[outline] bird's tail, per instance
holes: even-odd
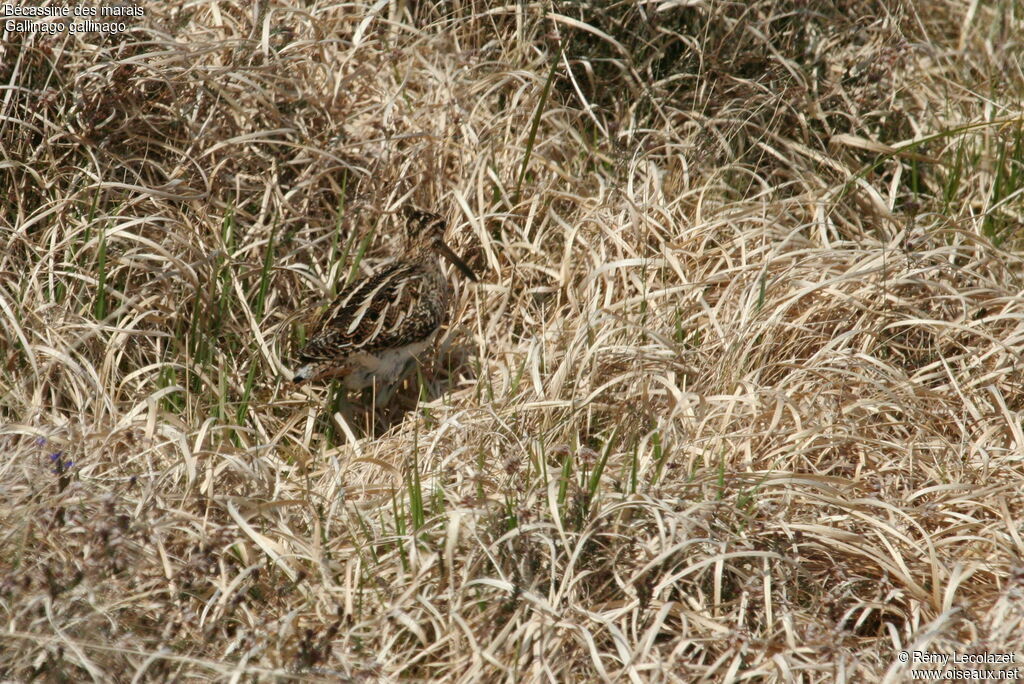
[[[292,382],[296,384],[300,384],[312,378],[316,373],[316,364],[309,363],[300,367],[295,373]]]

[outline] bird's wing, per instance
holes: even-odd
[[[427,281],[425,274],[416,264],[396,263],[384,268],[371,276],[359,279],[350,284],[340,293],[314,326],[309,340],[299,354],[301,360],[310,361],[334,359],[359,351],[370,352],[420,341],[427,337],[440,325],[443,312],[434,298],[423,296]]]

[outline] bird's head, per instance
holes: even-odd
[[[475,282],[477,278],[469,266],[452,251],[444,241],[447,223],[440,215],[408,206],[405,209],[407,238],[412,249],[429,249],[444,256],[460,270],[466,277]]]

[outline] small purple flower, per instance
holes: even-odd
[[[35,440],[35,444],[40,447],[45,446],[47,442],[47,441],[44,437],[40,436]]]
[[[59,474],[63,474],[70,470],[74,465],[74,461],[68,460],[64,460],[63,456],[63,452],[56,452],[49,455],[49,459],[54,465],[52,472]]]

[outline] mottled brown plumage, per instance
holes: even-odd
[[[346,287],[314,325],[308,342],[298,355],[301,365],[294,377],[295,383],[343,376],[345,387],[362,390],[377,381],[388,385],[397,378],[409,360],[424,351],[449,314],[451,289],[437,259],[438,254],[448,257],[469,279],[476,281],[475,275],[443,242],[446,223],[439,215],[411,208],[406,212],[407,244],[402,256],[370,276],[357,279]]]

